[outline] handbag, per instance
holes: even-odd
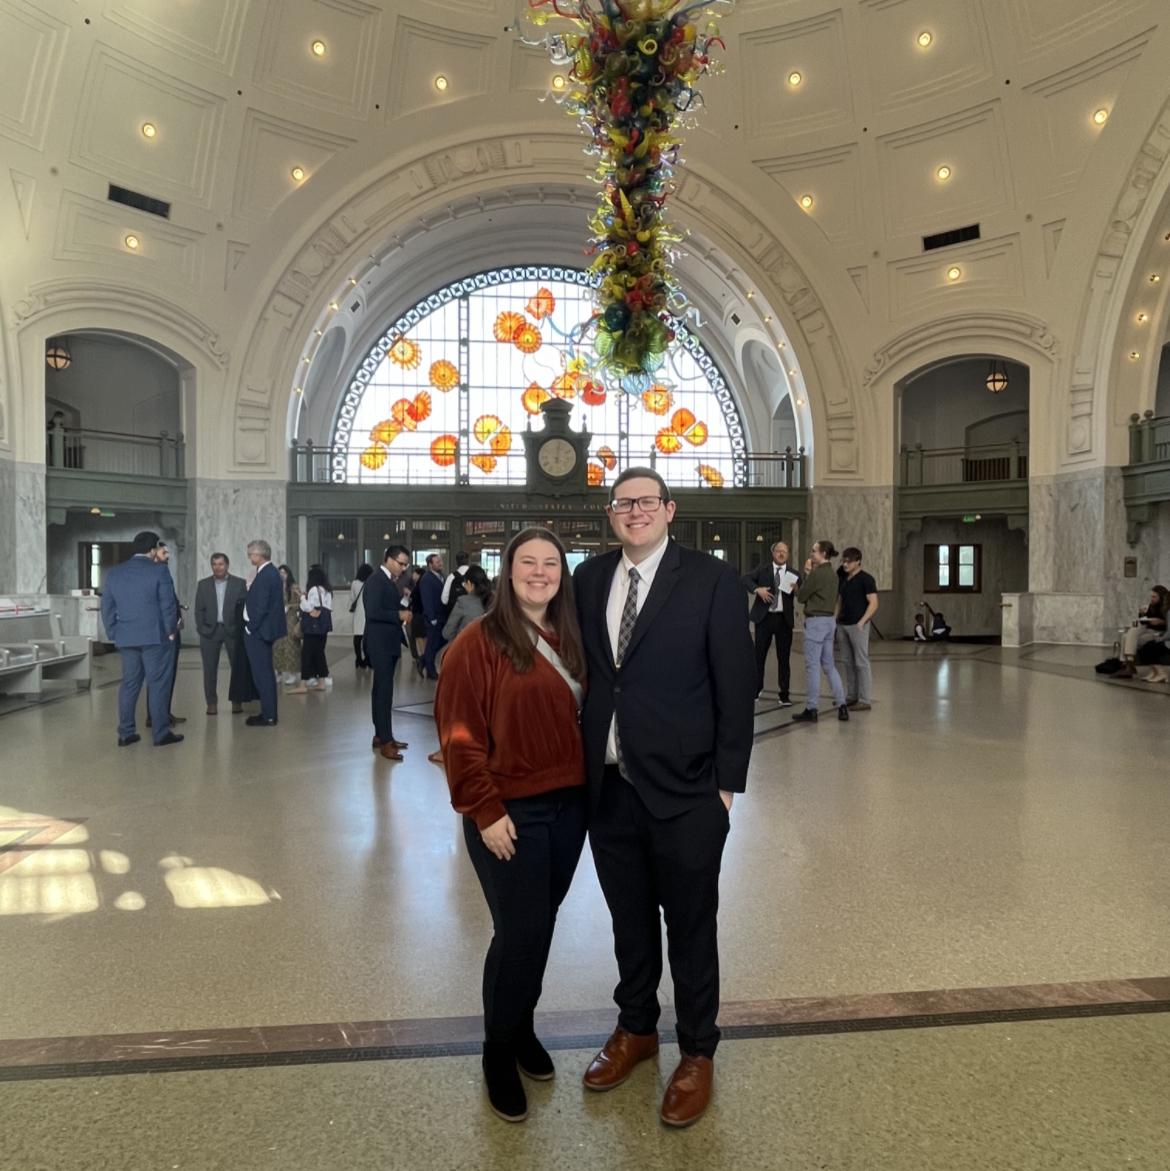
[[[349,606],[349,611],[352,615],[355,611],[364,591],[365,582],[363,582],[357,594]]]
[[[303,635],[310,636],[326,635],[332,631],[332,619],[331,612],[328,608],[322,607],[319,614],[315,618],[311,613],[301,612],[301,630]]]

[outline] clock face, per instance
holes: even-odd
[[[546,475],[556,478],[567,476],[572,472],[578,461],[577,449],[569,442],[562,438],[553,438],[543,443],[538,450],[537,459],[538,465]]]

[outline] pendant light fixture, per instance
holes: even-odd
[[[1009,381],[1005,362],[998,359],[991,359],[990,368],[985,381],[988,391],[993,394],[999,394],[1007,388]]]

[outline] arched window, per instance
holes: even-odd
[[[362,362],[340,404],[335,426],[332,480],[341,483],[449,483],[519,485],[526,479],[522,430],[541,428],[540,403],[555,395],[573,403],[572,427],[590,431],[589,484],[603,486],[624,466],[649,463],[653,449],[657,469],[672,486],[716,486],[744,484],[746,445],[737,407],[721,372],[696,337],[682,325],[654,383],[636,395],[598,381],[585,368],[588,340],[581,342],[580,327],[593,314],[589,274],[560,266],[495,269],[448,285],[418,303],[388,329]]]

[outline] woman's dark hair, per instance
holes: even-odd
[[[1170,589],[1161,585],[1154,585],[1150,591],[1158,596],[1163,615],[1170,618]]]
[[[327,574],[321,565],[316,564],[309,567],[306,582],[306,593],[311,589],[316,588],[327,591],[332,592],[332,588],[328,580]]]
[[[491,585],[486,572],[478,565],[472,565],[464,576],[463,581],[471,584],[472,588],[471,592],[479,597],[486,609],[490,604],[493,593]]]
[[[284,599],[286,603],[292,601],[292,589],[297,585],[295,576],[290,566],[286,564],[281,564],[278,569],[284,576]]]
[[[830,540],[819,540],[815,542],[820,550],[821,554],[827,558],[831,558],[838,555],[838,551]]]
[[[505,550],[496,592],[482,624],[483,632],[501,651],[520,674],[532,670],[536,650],[532,636],[533,626],[524,614],[512,586],[512,567],[517,551],[524,545],[536,539],[555,545],[561,562],[561,581],[557,594],[549,601],[546,612],[546,626],[557,638],[559,655],[566,669],[573,678],[583,682],[585,675],[584,655],[573,595],[571,577],[563,545],[554,533],[544,528],[530,527],[513,537]]]
[[[359,582],[365,582],[374,572],[373,567],[367,563],[363,563],[358,569],[355,575],[355,580]]]

